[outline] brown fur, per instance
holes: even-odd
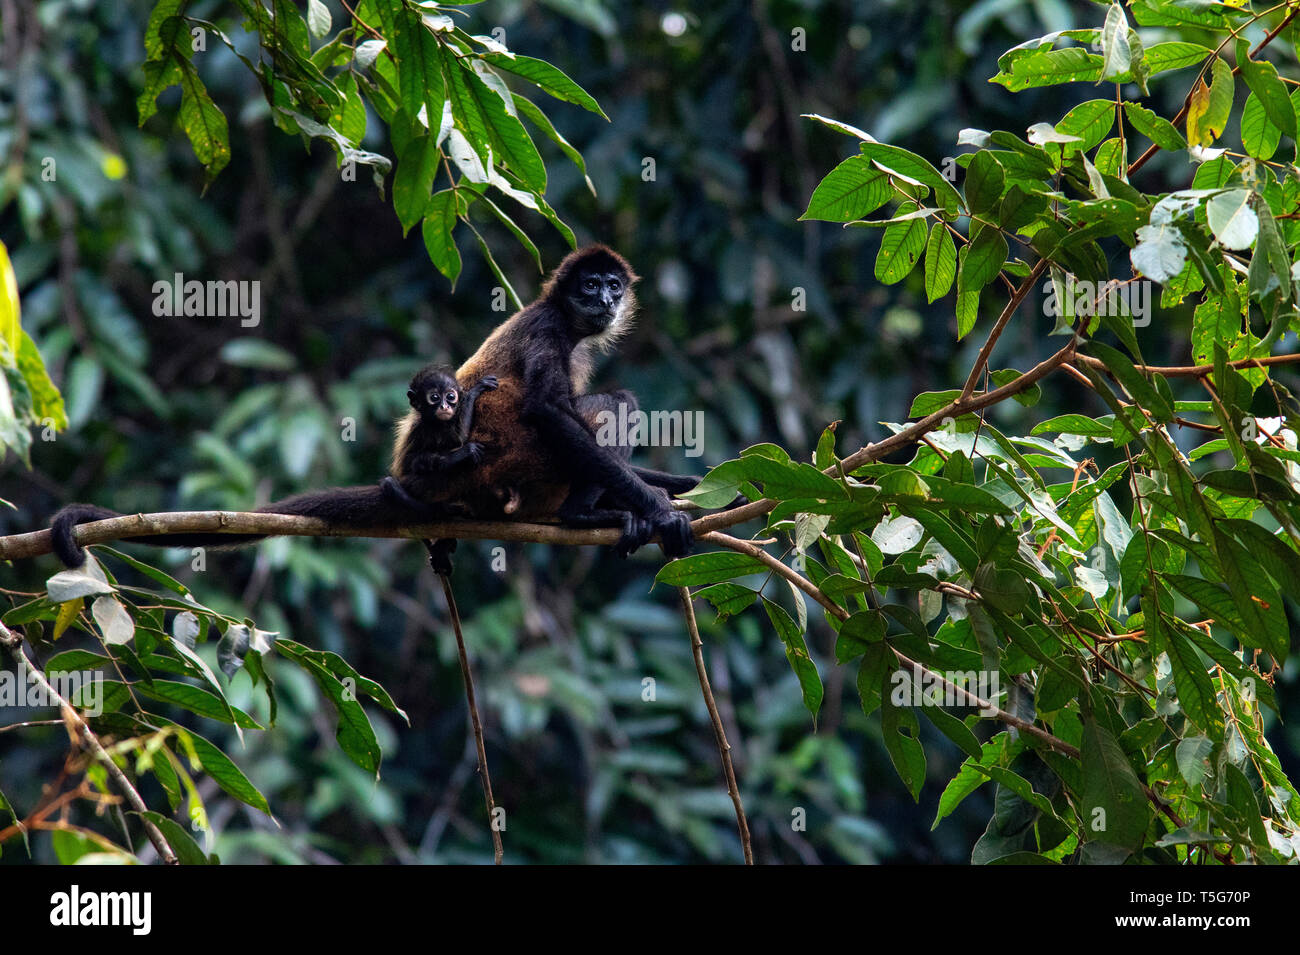
[[[454,500],[466,504],[475,516],[487,518],[510,514],[519,519],[552,518],[570,491],[570,483],[555,476],[561,470],[537,433],[519,419],[523,398],[523,355],[528,343],[521,327],[526,325],[533,310],[544,306],[578,260],[601,248],[619,262],[628,275],[621,318],[605,333],[582,340],[571,357],[570,379],[574,394],[583,394],[592,374],[595,350],[609,348],[630,326],[636,305],[632,285],[638,278],[623,258],[602,246],[591,246],[569,254],[546,282],[538,299],[500,324],[455,374],[463,388],[489,374],[497,377],[500,387],[481,396],[476,404],[470,439],[484,445],[485,456],[481,464],[467,472],[450,476],[440,500]],[[401,478],[396,469],[403,457],[407,436],[414,422],[414,411],[398,422],[393,456],[394,477]]]

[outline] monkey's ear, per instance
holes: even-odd
[[[412,390],[408,390],[407,393],[408,401],[414,402],[416,397],[416,393]]]

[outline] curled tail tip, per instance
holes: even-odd
[[[119,517],[119,513],[96,505],[76,503],[65,506],[54,515],[51,521],[52,550],[64,565],[71,569],[79,568],[86,562],[87,552],[75,540],[74,529],[78,524],[94,521]]]

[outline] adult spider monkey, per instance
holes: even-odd
[[[517,491],[525,504],[516,510],[519,518],[557,517],[572,526],[617,526],[624,530],[615,552],[624,557],[659,533],[664,553],[671,558],[689,553],[693,540],[688,516],[673,510],[667,492],[680,493],[693,487],[697,479],[629,466],[630,448],[600,446],[593,431],[597,415],[635,401],[629,393],[581,395],[591,373],[594,348],[608,348],[629,326],[636,303],[631,287],[638,278],[622,256],[599,244],[570,253],[547,281],[538,299],[501,324],[457,372],[458,383],[472,387],[486,377],[498,378],[499,387],[481,396],[472,418],[469,443],[480,445],[482,460],[472,469],[452,469],[440,481],[417,482],[413,495],[408,455],[419,454],[418,421],[409,414],[399,423],[392,483],[309,492],[258,508],[256,512],[310,516],[353,527],[411,524],[414,512],[393,486],[420,503],[424,520],[468,515],[482,517],[502,513]],[[80,566],[86,556],[73,537],[75,524],[122,515],[96,505],[76,504],[61,509],[52,522],[53,550],[68,567]],[[262,539],[262,535],[178,534],[126,539],[156,546],[232,546]]]
[[[676,558],[690,552],[694,540],[687,515],[673,509],[668,495],[693,489],[698,480],[629,465],[630,447],[604,447],[594,437],[598,414],[626,404],[635,409],[635,399],[628,392],[582,395],[592,372],[595,350],[608,348],[630,328],[635,306],[633,287],[638,278],[624,258],[605,246],[593,245],[568,254],[545,284],[539,298],[498,326],[456,373],[461,386],[492,374],[501,386],[478,402],[470,437],[487,449],[482,464],[471,473],[452,474],[435,500],[466,501],[479,517],[497,508],[501,488],[517,488],[521,497],[520,518],[558,517],[571,526],[616,526],[624,530],[615,552],[625,557],[658,533],[665,555]]]

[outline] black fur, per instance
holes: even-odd
[[[568,256],[545,289],[544,296],[525,310],[527,341],[523,359],[524,403],[520,415],[558,452],[557,459],[563,462],[574,487],[559,513],[566,522],[583,524],[620,522],[625,532],[615,551],[624,556],[646,543],[658,531],[666,557],[680,557],[692,551],[693,537],[688,516],[673,509],[666,494],[647,483],[627,462],[630,449],[609,449],[598,444],[589,423],[595,400],[616,403],[619,396],[574,395],[570,362],[575,348],[583,338],[606,333],[618,318],[634,276],[624,261],[608,249],[598,247]]]
[[[695,486],[696,480],[630,466],[628,448],[605,448],[598,443],[587,417],[603,402],[634,399],[626,392],[613,395],[575,395],[575,379],[584,382],[591,363],[587,341],[612,340],[635,302],[630,286],[638,279],[623,258],[605,247],[595,246],[569,254],[544,287],[540,297],[495,332],[460,372],[462,379],[476,367],[503,359],[502,372],[522,380],[523,398],[510,421],[521,421],[537,433],[570,490],[559,511],[562,520],[580,526],[617,526],[624,532],[616,551],[625,556],[659,534],[665,555],[680,558],[692,550],[693,537],[688,516],[673,509],[667,492],[680,493]],[[446,475],[466,460],[478,465],[482,449],[468,440],[476,398],[497,385],[493,376],[478,372],[451,429],[421,427],[409,417],[398,443],[393,476],[378,485],[308,492],[258,508],[256,512],[312,516],[345,526],[398,526],[466,514],[465,508],[453,500],[431,501]],[[67,567],[81,566],[86,554],[73,538],[76,524],[122,515],[94,505],[75,504],[61,509],[52,522],[53,549]],[[126,539],[155,546],[228,547],[258,541],[265,535],[177,534]],[[491,466],[479,480],[497,493],[508,489],[494,485]],[[503,448],[496,466],[507,471],[512,448]],[[448,560],[453,544],[440,543],[440,553],[431,556]],[[431,382],[445,370],[426,369]],[[414,407],[420,390],[413,386],[409,395]]]
[[[484,451],[480,443],[468,441],[473,421],[474,407],[481,393],[498,388],[498,379],[493,376],[485,376],[463,394],[450,367],[430,365],[416,374],[407,393],[412,410],[400,437],[392,476],[380,483],[388,499],[420,513],[424,510],[424,504],[445,486],[447,473],[454,467],[481,463]]]
[[[392,475],[383,479],[379,487],[387,500],[426,519],[435,518],[443,507],[429,503],[432,496],[445,486],[447,476],[452,469],[466,465],[476,466],[482,462],[483,448],[479,443],[468,440],[473,421],[475,403],[483,392],[498,389],[497,377],[484,376],[463,394],[451,367],[431,365],[414,375],[407,394],[412,410],[399,436]],[[438,573],[450,576],[452,569],[450,554],[456,547],[456,540],[428,542],[431,564]]]

